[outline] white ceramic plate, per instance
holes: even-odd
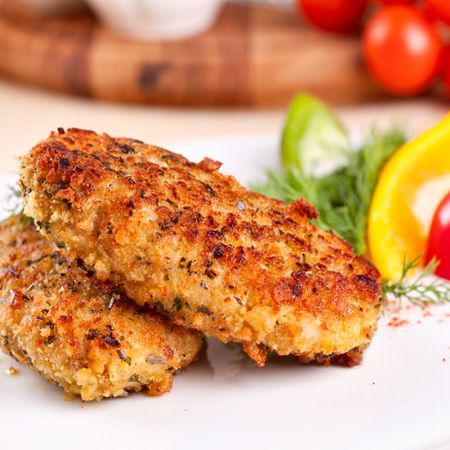
[[[78,400],[64,401],[62,391],[28,369],[20,367],[20,376],[6,376],[5,370],[16,363],[5,356],[0,356],[0,400],[2,407],[0,422],[0,448],[5,450],[158,449],[234,450],[239,449],[375,449],[450,449],[450,307],[436,306],[426,312],[414,308],[401,310],[400,317],[410,322],[400,328],[387,325],[397,313],[387,312],[361,366],[351,369],[332,367],[303,366],[280,358],[259,369],[234,348],[229,348],[214,340],[209,341],[207,357],[176,376],[173,391],[159,398],[152,398],[139,393],[126,398],[84,404]],[[272,136],[252,136],[218,137],[189,142],[173,143],[172,148],[197,161],[206,155],[224,162],[223,171],[234,175],[245,184],[257,179],[263,168],[277,165],[277,137]],[[0,195],[5,196],[6,184],[11,182],[11,177],[2,176],[0,180]]]

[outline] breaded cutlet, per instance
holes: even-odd
[[[66,392],[79,395],[86,401],[125,395],[129,391],[147,390],[151,395],[160,395],[170,390],[174,373],[196,359],[202,345],[202,339],[198,333],[170,323],[168,319],[146,309],[140,308],[112,290],[108,284],[96,280],[69,258],[65,252],[57,248],[33,228],[31,221],[23,216],[13,216],[0,226],[0,347],[18,361],[28,365],[50,381],[63,387]]]

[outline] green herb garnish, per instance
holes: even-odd
[[[433,259],[419,274],[416,278],[409,278],[410,274],[420,266],[421,256],[420,256],[411,261],[405,261],[403,266],[401,278],[397,282],[384,281],[382,288],[383,294],[385,297],[390,294],[396,297],[401,308],[402,301],[408,301],[417,305],[423,305],[427,303],[434,304],[442,304],[450,302],[450,283],[437,278],[432,279],[428,284],[424,279],[433,274],[439,263],[437,260]]]
[[[22,198],[22,192],[17,186],[13,185],[8,185],[9,192],[5,199],[9,206],[2,208],[8,215],[2,220],[0,220],[0,224],[4,224],[10,217],[16,215],[20,215],[20,222],[24,224],[30,224],[34,223],[32,218],[24,214],[24,208]]]
[[[23,212],[22,193],[18,187],[14,185],[8,185],[9,192],[5,199],[9,206],[3,208],[7,212],[9,216]]]

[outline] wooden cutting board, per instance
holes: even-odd
[[[285,106],[295,94],[301,91],[309,91],[332,103],[348,104],[375,100],[385,96],[367,74],[361,56],[359,37],[338,36],[322,33],[302,24],[293,10],[279,9],[269,5],[249,6],[231,4],[225,6],[217,23],[211,30],[197,37],[175,42],[138,42],[116,36],[102,26],[87,12],[76,15],[50,18],[40,17],[10,6],[0,6],[0,73],[12,79],[62,92],[114,101],[164,105],[217,107],[222,106],[267,107]]]

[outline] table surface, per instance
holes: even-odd
[[[102,103],[83,98],[75,98],[22,86],[0,79],[0,137],[2,147],[0,153],[0,171],[18,171],[17,157],[26,152],[29,148],[58,127],[74,127],[91,129],[100,132],[106,132],[113,136],[123,136],[137,138],[149,143],[170,147],[170,143],[186,139],[191,140],[205,136],[218,135],[241,135],[260,133],[281,132],[285,111],[223,110],[201,110],[158,108],[143,106]],[[427,128],[445,115],[449,110],[450,102],[424,98],[409,100],[400,100],[354,107],[338,108],[338,113],[346,124],[352,128],[364,130],[374,126],[384,128],[396,124],[403,126],[412,133],[416,133]]]

